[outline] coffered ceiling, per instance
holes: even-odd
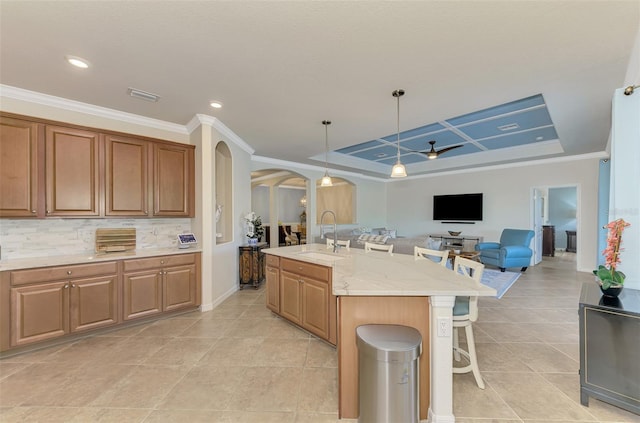
[[[526,160],[602,152],[609,137],[612,91],[622,87],[639,24],[640,4],[637,0],[581,1],[246,1],[238,2],[208,1],[4,1],[0,2],[0,82],[5,93],[10,86],[186,126],[196,113],[216,117],[262,156],[324,167],[325,133],[321,121],[328,118],[329,168],[386,178],[395,159],[396,101],[390,93],[400,87],[407,92],[401,100],[401,156],[411,175]],[[430,161],[415,151],[428,149],[428,140],[436,140],[436,150],[451,145],[464,145]],[[128,87],[160,95],[159,102],[148,102],[128,96]],[[80,56],[90,62],[89,69],[72,68],[64,59],[66,55]],[[209,107],[212,99],[223,103],[221,110]]]

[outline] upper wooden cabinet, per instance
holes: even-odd
[[[150,145],[147,141],[110,135],[105,135],[105,166],[106,182],[105,186],[106,192],[106,216],[147,216],[149,212],[149,153]]]
[[[46,216],[99,216],[100,172],[99,133],[70,128],[47,125],[45,133],[46,150]]]
[[[36,119],[3,114],[0,119],[0,217],[195,217],[195,147],[140,137],[109,133]]]
[[[193,149],[185,146],[162,144],[154,144],[154,171],[154,216],[181,216],[186,217],[191,216],[194,209],[194,158]]]
[[[38,144],[42,138],[39,134],[41,126],[37,123],[5,117],[0,117],[0,217],[37,217],[39,204],[44,202],[38,202],[39,194],[39,166],[45,162],[38,154],[41,149]]]

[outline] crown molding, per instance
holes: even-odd
[[[1,84],[0,87],[0,97],[4,97],[61,109],[115,120],[179,134],[184,135],[188,134],[186,127],[181,125],[117,110],[94,105],[50,95]]]
[[[230,141],[252,156],[255,150],[230,129],[217,118],[208,115],[200,114],[196,114],[186,126],[189,133],[193,132],[198,127],[202,125],[206,125],[215,129],[228,139]]]

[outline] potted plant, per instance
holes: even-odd
[[[617,297],[622,290],[626,275],[621,271],[616,270],[618,264],[621,262],[620,257],[622,237],[622,233],[626,227],[631,225],[622,219],[618,219],[609,223],[603,227],[609,229],[607,240],[607,246],[602,254],[605,256],[605,265],[600,265],[598,269],[592,272],[597,276],[599,285],[601,290],[605,296]]]
[[[244,218],[247,224],[247,231],[248,243],[251,245],[255,245],[262,236],[264,232],[264,229],[261,221],[261,217],[256,215],[255,212],[252,212],[247,214]]]

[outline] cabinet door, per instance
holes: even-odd
[[[329,338],[329,290],[327,282],[323,282],[308,278],[303,278],[301,284],[302,312],[302,327],[315,334],[325,339]]]
[[[280,312],[281,316],[297,324],[301,324],[302,307],[300,289],[300,278],[298,275],[286,272],[282,272],[280,282]]]
[[[0,121],[0,217],[36,217],[38,212],[38,151],[38,124],[26,121],[4,117]]]
[[[118,322],[118,313],[117,274],[104,277],[71,281],[70,286],[70,332],[77,332],[114,324]]]
[[[193,307],[197,306],[196,291],[196,284],[195,265],[170,268],[163,271],[163,311],[170,311],[183,308]]]
[[[154,269],[145,272],[125,274],[123,286],[123,307],[124,321],[156,314],[161,313],[162,309],[162,270],[158,269]]]
[[[61,336],[69,332],[68,296],[69,282],[57,282],[13,288],[11,290],[11,346],[20,346]]]
[[[280,300],[279,279],[280,273],[278,268],[269,266],[266,269],[266,306],[270,309],[276,313],[280,313]]]
[[[98,133],[64,127],[46,126],[46,216],[100,216],[99,203],[99,137]]]
[[[192,148],[161,144],[155,144],[154,149],[154,179],[153,183],[154,195],[154,216],[180,216],[189,217],[193,211],[193,172],[194,152]]]
[[[149,179],[148,175],[149,145],[146,141],[108,135],[105,138],[105,169],[106,179],[105,183],[106,199],[106,208],[105,215],[110,216],[147,216],[149,208],[149,191],[148,187]]]

